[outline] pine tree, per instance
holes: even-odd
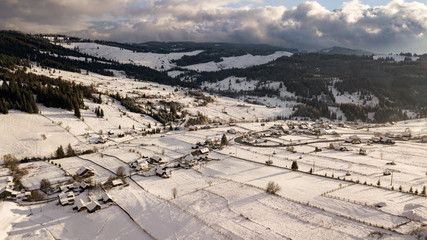
[[[294,160],[292,163],[291,168],[293,170],[298,170],[298,166],[297,161]]]
[[[104,112],[102,108],[100,112],[100,117],[103,118],[104,116]]]
[[[56,153],[56,158],[64,158],[65,156],[65,155],[62,145],[61,145],[57,148]]]
[[[0,102],[0,112],[4,114],[8,114],[8,105],[5,99],[3,97]]]
[[[73,149],[70,144],[67,146],[67,156],[71,157],[69,156],[75,156],[76,155],[74,150]]]
[[[229,145],[228,139],[227,138],[225,134],[224,133],[221,139],[221,146],[224,146]]]
[[[81,118],[81,114],[79,109],[80,108],[76,107],[74,109],[74,114],[77,118]]]
[[[423,186],[422,192],[421,193],[422,195],[426,195],[426,186]]]

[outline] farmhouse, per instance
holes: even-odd
[[[166,167],[162,166],[157,166],[155,172],[157,173],[155,174],[163,178],[167,178],[171,177],[167,174],[166,169]]]
[[[75,210],[79,212],[82,211],[87,210],[87,203],[82,200],[83,199],[78,199],[75,203],[73,207],[73,210]]]
[[[113,202],[112,198],[111,197],[108,193],[104,192],[101,197],[101,199],[104,203]]]
[[[92,213],[96,211],[101,209],[101,205],[96,201],[92,201],[90,202],[86,205],[87,211],[87,212]]]
[[[114,187],[119,186],[124,184],[123,180],[119,178],[112,181],[113,188]]]
[[[95,170],[90,167],[86,167],[85,166],[81,167],[78,171],[77,169],[76,175],[77,175],[84,178],[90,177],[95,175]]]
[[[158,163],[162,162],[162,158],[158,156],[151,156],[153,157],[149,157],[151,158],[149,159],[151,163]]]
[[[197,164],[198,163],[196,159],[196,157],[191,154],[190,154],[186,156],[182,158],[181,158],[178,160],[180,164],[181,165],[185,167],[191,167]]]
[[[396,144],[394,143],[396,142],[388,137],[380,137],[380,143],[385,144]]]
[[[361,139],[360,137],[356,135],[354,135],[350,136],[347,140],[346,138],[345,142],[355,144],[359,144],[361,143]]]
[[[421,142],[426,143],[427,143],[427,135],[425,135],[421,137]]]
[[[148,162],[144,159],[139,159],[137,160],[133,161],[135,162],[130,162],[129,165],[130,167],[135,168],[136,171],[148,169]]]
[[[227,130],[227,133],[234,134],[238,133],[237,132],[234,128],[231,128]]]
[[[203,148],[199,150],[200,154],[208,154],[209,153],[209,149],[205,147],[206,148]]]
[[[58,199],[59,203],[63,206],[71,204],[73,204],[75,199],[75,196],[73,192],[69,192],[67,193],[62,193],[58,195]]]
[[[348,149],[347,148],[340,145],[336,143],[330,143],[328,148],[331,149],[338,151],[348,151]]]

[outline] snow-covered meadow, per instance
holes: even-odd
[[[93,84],[101,92],[118,93],[136,97],[144,94],[153,96],[150,100],[156,104],[162,100],[180,103],[191,116],[201,112],[213,122],[198,126],[197,131],[190,131],[181,123],[175,123],[176,129],[171,131],[149,116],[132,113],[104,93],[101,104],[85,101],[86,109],[81,109],[82,119],[77,119],[70,111],[39,106],[41,114],[28,114],[11,110],[8,115],[0,115],[0,155],[12,154],[19,159],[26,157],[50,158],[61,144],[65,149],[68,144],[80,152],[90,151],[80,155],[46,161],[37,161],[20,164],[20,168],[28,170],[21,182],[28,191],[39,188],[41,179],[47,178],[54,184],[63,184],[72,180],[82,166],[93,170],[92,183],[102,183],[117,175],[117,169],[123,167],[126,184],[106,189],[113,201],[94,213],[73,211],[71,205],[61,206],[56,200],[33,205],[20,201],[19,205],[10,201],[1,202],[0,238],[15,239],[263,239],[413,239],[426,235],[422,226],[427,224],[426,197],[422,192],[427,183],[427,143],[421,142],[421,137],[427,134],[427,119],[421,119],[382,125],[344,125],[336,123],[325,123],[324,135],[313,135],[315,122],[283,121],[257,122],[292,113],[291,106],[276,104],[274,108],[239,101],[235,99],[212,96],[214,102],[201,107],[193,97],[173,87],[128,79],[123,76],[107,77],[91,73],[87,75],[62,71],[51,71],[33,66],[32,72],[88,85]],[[220,142],[224,133],[229,144],[220,148],[209,146],[209,153],[193,167],[177,167],[182,158],[200,150],[205,142]],[[145,170],[137,172],[128,164],[140,160],[148,160],[152,157],[161,157],[170,178],[156,176],[155,171],[159,164],[150,162]],[[393,146],[368,141],[377,135],[398,135],[411,129],[412,139],[405,141],[396,137]],[[88,201],[104,190],[96,188],[79,193],[78,197]],[[12,174],[2,165],[0,171],[1,188],[7,185],[7,177]],[[266,193],[267,184],[272,181],[282,189],[274,194]],[[147,127],[161,128],[161,133],[150,135],[142,134]],[[344,141],[355,135],[359,136],[362,143],[354,144]],[[339,151],[329,148],[331,143],[344,147],[349,151]],[[94,110],[100,106],[105,114],[104,118],[97,117]],[[304,130],[293,130],[288,126],[291,122],[295,125],[304,125]],[[253,138],[253,143],[242,142],[242,137]],[[291,170],[294,160],[298,165],[298,170]],[[360,155],[360,149],[366,150],[366,155]],[[49,197],[55,199],[57,192]],[[392,175],[384,175],[387,170]]]

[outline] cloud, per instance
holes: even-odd
[[[260,0],[223,0],[211,1],[189,0],[117,0],[113,1],[91,0],[40,0],[36,1],[20,0],[1,0],[0,5],[0,29],[13,29],[35,33],[67,33],[83,37],[125,42],[164,41],[220,41],[246,43],[266,43],[279,46],[313,50],[334,46],[357,48],[378,52],[404,51],[427,52],[427,7],[424,3],[394,0],[383,6],[368,6],[356,0],[343,3],[342,9],[330,11],[314,1],[304,2],[295,7],[288,9],[283,6],[274,6],[251,7],[253,2],[259,4]]]

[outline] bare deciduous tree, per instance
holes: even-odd
[[[174,199],[177,197],[177,192],[178,194],[177,188],[173,188],[172,191],[172,195]]]

